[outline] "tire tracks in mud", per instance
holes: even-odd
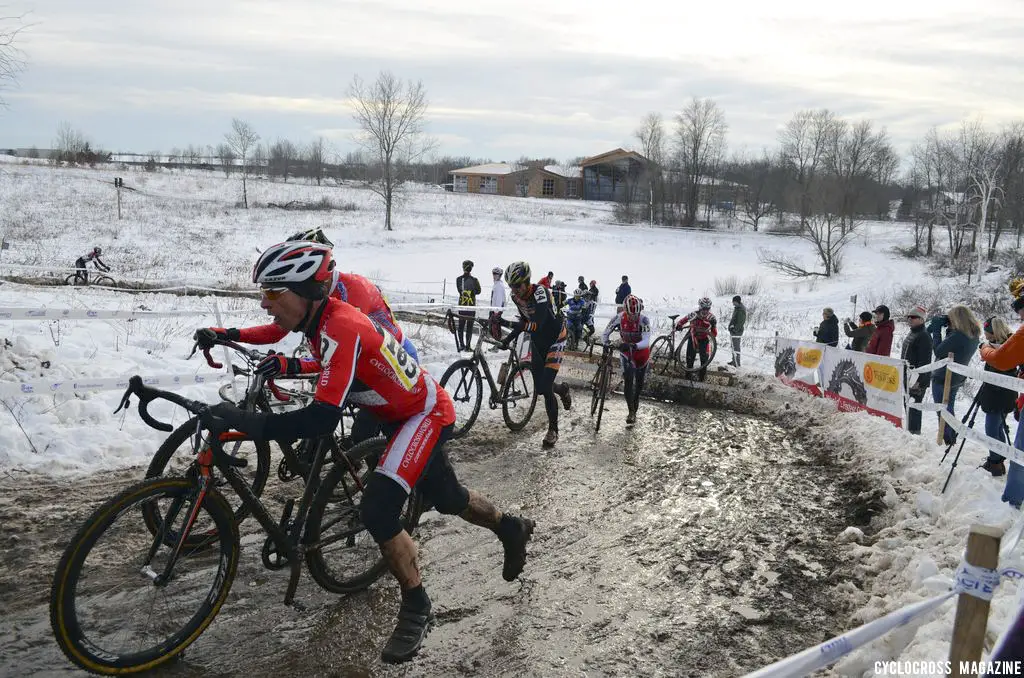
[[[636,428],[624,429],[625,405],[613,395],[598,435],[577,390],[577,406],[562,416],[561,439],[556,449],[542,452],[543,410],[521,434],[510,433],[487,411],[468,438],[449,447],[462,482],[486,494],[501,508],[539,521],[525,571],[516,583],[501,580],[502,547],[491,533],[453,517],[427,513],[418,532],[424,581],[438,619],[417,660],[401,667],[386,667],[377,660],[398,608],[397,586],[387,576],[364,593],[342,598],[323,593],[305,574],[298,590],[305,612],[281,605],[287,574],[265,571],[259,563],[260,533],[247,521],[239,572],[227,603],[204,637],[159,675],[491,675],[512,676],[613,675],[732,676],[752,670],[845,630],[844,598],[834,587],[850,581],[834,537],[846,527],[848,507],[863,484],[817,449],[766,420],[725,410],[704,410],[645,401]],[[27,477],[0,479],[0,642],[5,648],[0,673],[56,675],[71,671],[49,634],[47,603],[51,573],[68,538],[98,504],[114,493],[108,481],[140,479],[141,468],[84,480],[51,482],[36,491]],[[274,497],[294,496],[300,489],[294,485],[268,489]]]

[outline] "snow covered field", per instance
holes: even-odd
[[[57,169],[8,163],[0,167],[0,230],[12,247],[0,254],[0,274],[10,264],[60,268],[98,244],[116,278],[245,288],[257,251],[301,229],[322,226],[334,241],[340,267],[374,277],[394,300],[440,298],[442,290],[451,292],[463,258],[476,261],[475,273],[486,287],[490,268],[525,258],[539,276],[551,269],[572,288],[578,275],[597,280],[604,300],[610,301],[621,274],[628,274],[634,291],[660,315],[694,308],[698,296],[711,295],[722,325],[727,323],[732,289],[716,295],[715,278],[760,279],[760,292],[744,296],[752,312],[747,335],[809,337],[823,306],[833,306],[841,318],[851,315],[850,295],[858,294],[857,312],[893,300],[906,285],[938,286],[922,264],[890,254],[891,247],[911,243],[903,225],[872,222],[847,252],[844,272],[833,279],[793,282],[758,265],[758,248],[780,249],[812,260],[809,245],[794,238],[739,231],[696,232],[610,224],[611,205],[457,194],[426,187],[409,188],[398,207],[395,232],[383,232],[381,210],[371,192],[358,188],[258,182],[250,183],[250,201],[280,203],[326,199],[345,210],[291,211],[270,208],[236,209],[241,183],[212,174],[136,173],[114,169]],[[925,434],[917,438],[865,414],[841,414],[830,402],[810,400],[757,373],[768,368],[748,361],[743,384],[752,392],[781,391],[790,409],[774,413],[811,432],[844,461],[879,482],[887,509],[860,543],[849,543],[849,556],[874,584],[865,591],[836,579],[836,596],[848,596],[852,606],[851,627],[933,594],[924,579],[954,573],[971,523],[1010,527],[1020,515],[999,501],[1003,481],[975,468],[985,453],[969,442],[946,495],[939,494],[950,464],[938,465],[943,450],[934,445],[934,418],[925,415]],[[108,309],[195,310],[191,317],[133,320],[0,321],[0,384],[38,379],[213,373],[198,356],[186,362],[193,328],[215,323],[211,299],[154,294],[131,295],[92,289],[43,288],[4,283],[0,288],[0,307]],[[0,472],[84,473],[145,463],[164,435],[145,426],[135,414],[112,416],[120,393],[107,391],[83,395],[9,396],[0,397]],[[950,604],[921,625],[910,625],[844,660],[833,671],[843,675],[871,675],[873,661],[894,658],[934,661],[946,658],[954,611]],[[449,336],[433,328],[411,328],[425,365],[437,377],[454,357]],[[254,299],[219,299],[228,326],[263,322]],[[1005,582],[994,601],[990,632],[1001,632],[1015,608],[1015,587]],[[215,399],[217,382],[182,389],[189,397]],[[118,222],[112,178],[125,179],[123,218]],[[181,414],[169,407],[156,413],[180,422]],[[762,410],[772,412],[785,405],[766,400]]]

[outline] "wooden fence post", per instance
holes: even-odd
[[[960,672],[960,662],[979,662],[981,658],[991,601],[981,599],[966,593],[960,593],[958,599],[949,658],[952,676],[975,675]],[[968,564],[995,570],[998,565],[998,557],[1003,529],[981,525],[972,525],[968,537],[965,560]]]
[[[942,404],[944,410],[949,402],[951,387],[952,372],[947,364],[945,374]],[[941,412],[937,412],[938,420],[937,445],[944,445],[944,432],[946,427],[946,423],[942,417]],[[951,351],[948,355],[949,364],[954,362],[954,355]]]

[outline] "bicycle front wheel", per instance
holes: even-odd
[[[195,461],[195,454],[190,438],[196,431],[196,418],[191,418],[173,431],[155,453],[145,474],[146,479],[164,476],[184,476],[189,473]],[[236,433],[230,433],[238,439],[224,441],[224,451],[231,456],[247,459],[247,467],[236,469],[248,483],[255,496],[260,497],[268,479],[270,467],[270,445],[265,441],[255,441]],[[161,527],[159,514],[152,505],[144,505],[142,515],[154,536]],[[241,523],[251,511],[233,491],[231,501],[235,524]],[[212,540],[215,536],[194,530],[189,534],[187,546],[197,547]],[[216,482],[220,485],[226,485],[226,480],[218,476]]]
[[[608,391],[611,372],[611,368],[610,364],[602,364],[601,370],[598,381],[598,386],[596,392],[596,401],[597,417],[595,431],[599,431],[601,424],[604,409],[604,406]]]
[[[182,478],[158,478],[138,483],[108,501],[88,518],[67,546],[55,572],[50,599],[50,618],[56,641],[69,660],[87,671],[106,675],[127,674],[153,669],[178,655],[201,635],[218,613],[227,596],[236,573],[239,551],[239,538],[230,508],[220,493],[212,489],[197,508],[196,482]],[[195,507],[195,529],[213,528],[218,544],[215,550],[182,548],[170,577],[157,582],[177,544],[173,537],[185,528]],[[147,504],[158,504],[166,528],[153,537],[139,512]],[[128,637],[138,627],[137,641]]]
[[[532,369],[529,365],[521,363],[507,376],[501,395],[503,418],[508,428],[513,431],[518,431],[524,428],[532,416],[536,405],[537,396]]]
[[[99,286],[105,286],[114,287],[114,281],[111,277],[104,275],[99,275],[93,279],[91,284]]]
[[[347,594],[365,590],[386,571],[386,565],[376,544],[363,525],[360,514],[360,504],[364,488],[388,442],[381,437],[359,443],[344,454],[352,464],[340,462],[333,465],[318,489],[306,521],[304,540],[307,545],[306,562],[311,576],[322,588],[333,593]],[[409,495],[402,516],[402,525],[411,535],[417,526],[422,508],[418,492],[414,491]]]
[[[449,394],[453,402],[456,414],[456,421],[450,438],[455,439],[464,435],[471,429],[479,414],[482,403],[482,378],[475,362],[469,359],[462,359],[449,366],[440,379],[440,384]]]

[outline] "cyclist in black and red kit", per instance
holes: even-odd
[[[343,405],[351,403],[367,409],[383,424],[390,440],[363,492],[359,511],[364,525],[379,547],[389,568],[400,584],[402,601],[396,626],[380,658],[389,663],[408,661],[418,652],[433,617],[430,601],[421,583],[416,545],[399,520],[409,493],[415,486],[440,513],[454,515],[495,532],[505,549],[503,577],[507,582],[517,578],[525,565],[527,544],[534,529],[534,522],[498,511],[486,498],[460,484],[443,447],[455,420],[453,403],[445,390],[405,352],[397,338],[386,327],[340,299],[328,296],[326,284],[331,278],[331,247],[308,241],[278,243],[264,251],[253,270],[253,281],[262,286],[262,306],[278,325],[288,331],[301,331],[308,337],[314,360],[301,360],[280,355],[269,355],[257,369],[268,376],[320,372],[313,403],[295,411],[269,414],[242,410],[227,402],[213,406],[210,413],[257,440],[312,438],[331,433],[339,422]]]
[[[571,408],[571,393],[566,383],[554,384],[562,360],[567,334],[563,316],[555,310],[551,290],[539,284],[530,284],[530,268],[528,263],[519,261],[511,264],[506,269],[504,277],[511,290],[511,296],[520,314],[520,321],[501,343],[502,348],[507,348],[522,331],[529,331],[531,339],[532,371],[537,394],[543,397],[548,418],[548,431],[542,443],[546,447],[552,447],[558,440],[558,406],[555,396],[557,392],[566,410]]]
[[[84,284],[88,284],[88,274],[86,264],[91,261],[97,269],[103,272],[109,272],[110,268],[103,262],[99,258],[102,252],[100,247],[96,246],[88,253],[76,259],[75,264],[76,271],[75,275],[76,283]]]

